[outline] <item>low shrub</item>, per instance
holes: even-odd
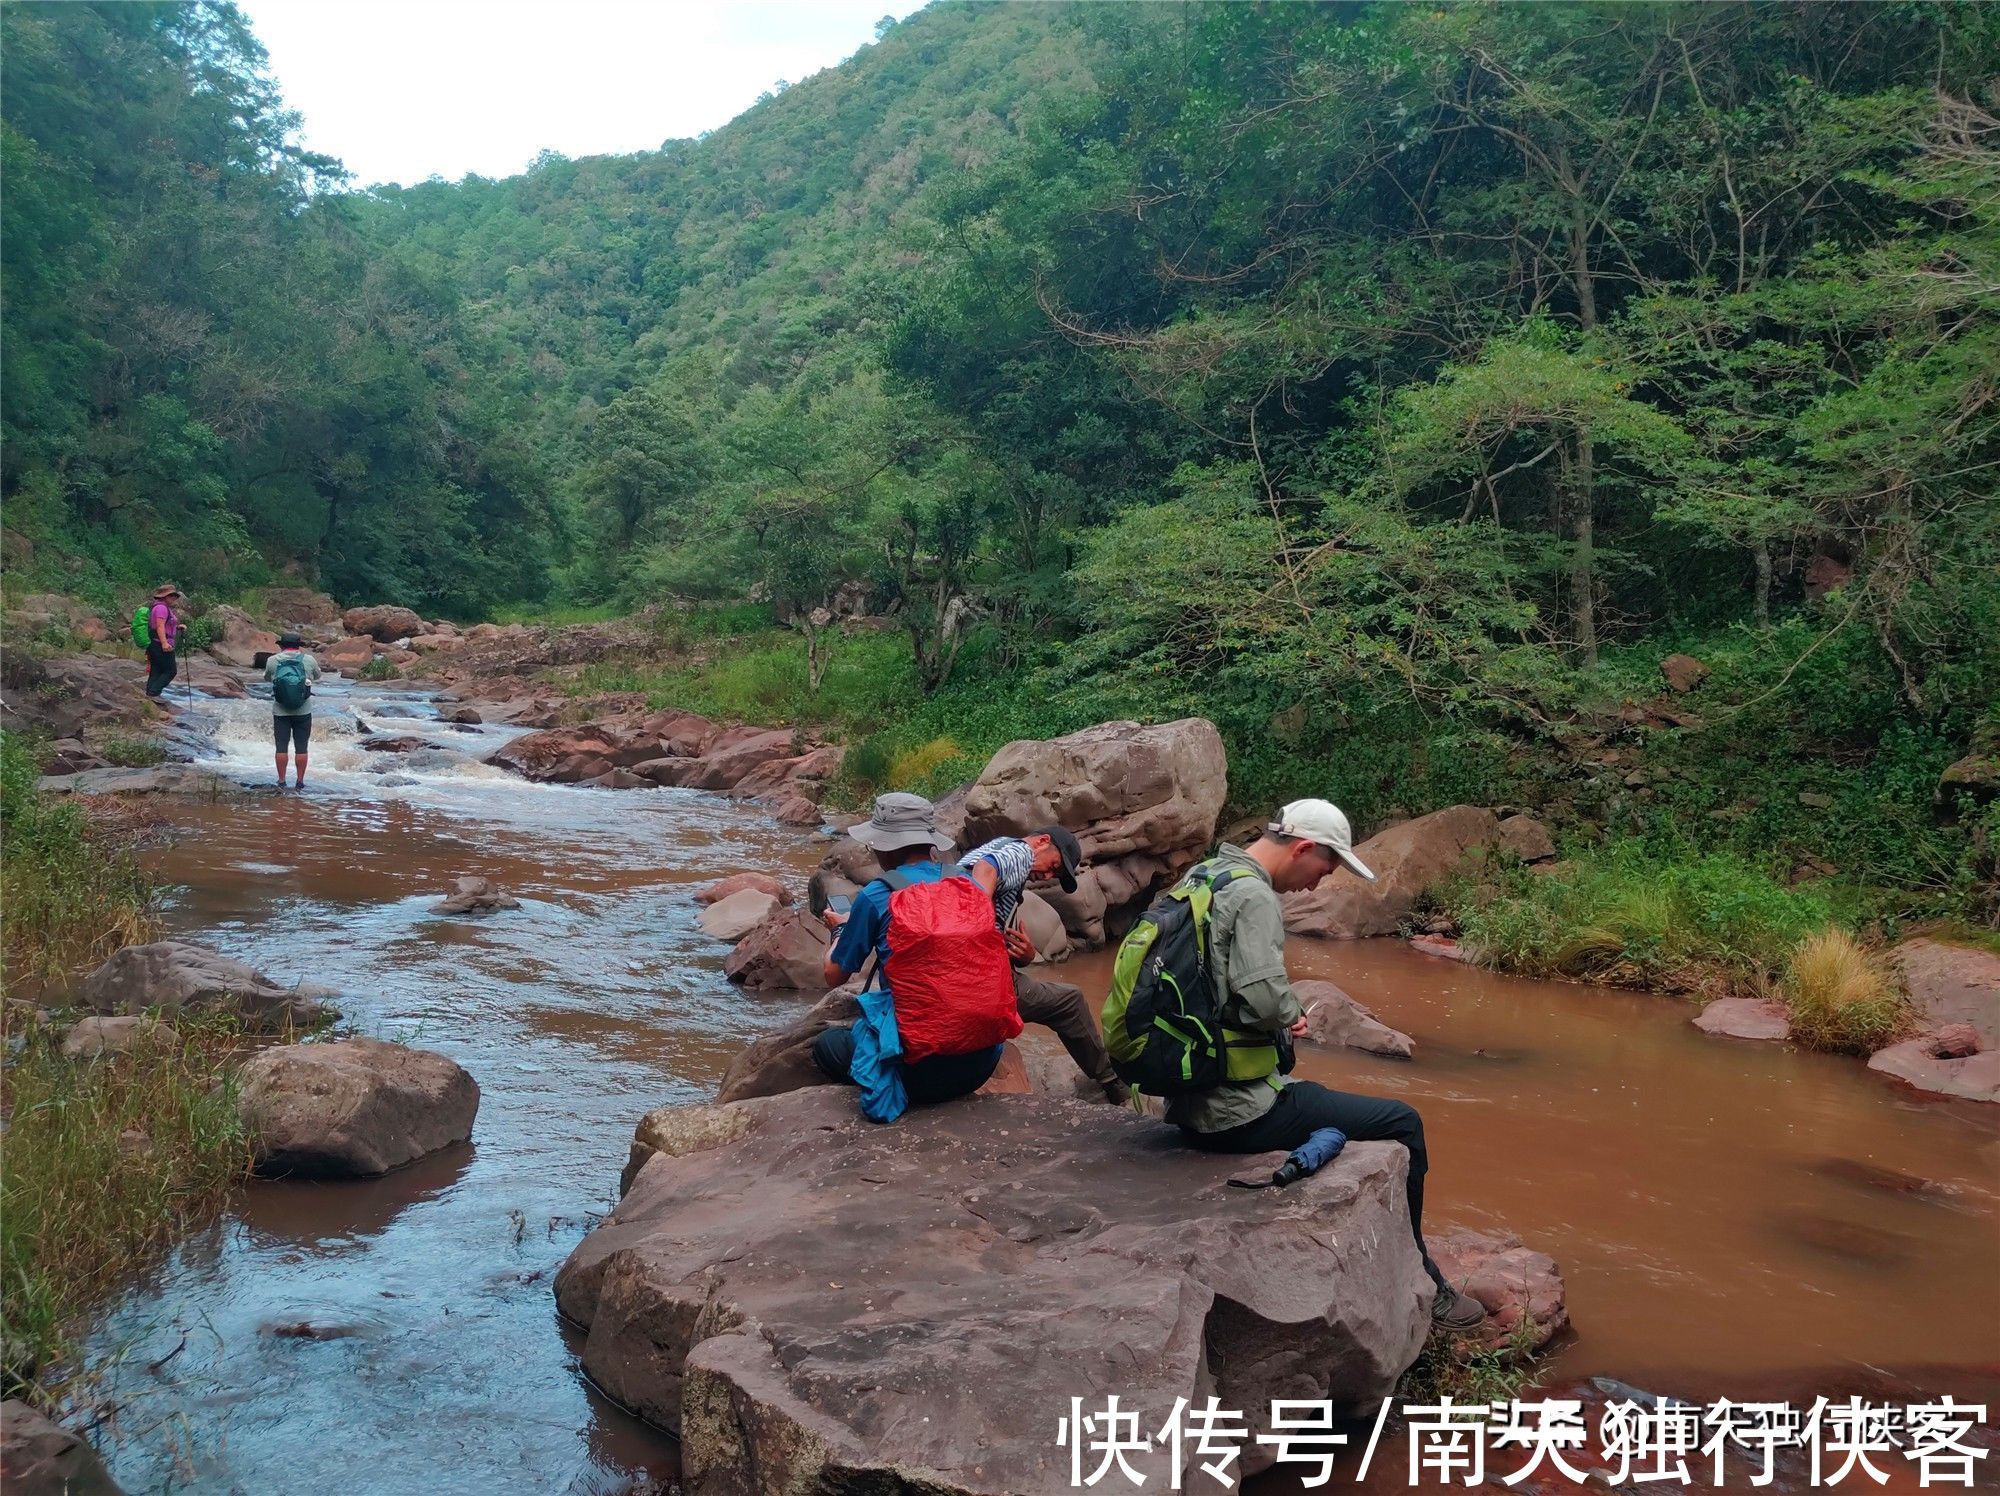
[[[394,663],[385,656],[378,655],[371,658],[357,673],[357,678],[369,681],[380,681],[399,678],[400,672]]]
[[[943,766],[956,763],[966,757],[959,745],[950,737],[937,737],[897,754],[888,769],[887,782],[892,789],[924,793]]]
[[[1906,1024],[1906,1008],[1896,987],[1877,959],[1839,927],[1829,927],[1804,938],[1793,951],[1780,990],[1791,1013],[1792,1038],[1806,1047],[1848,1053],[1870,1053],[1894,1039]]]
[[[164,762],[168,756],[165,747],[154,739],[135,735],[114,735],[103,740],[98,749],[108,763],[121,767],[149,767]]]

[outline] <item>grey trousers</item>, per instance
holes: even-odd
[[[1019,1012],[1024,1022],[1042,1025],[1056,1033],[1080,1071],[1101,1086],[1115,1099],[1122,1100],[1126,1089],[1117,1078],[1100,1031],[1081,990],[1074,985],[1032,977],[1028,968],[1015,968],[1014,982]]]

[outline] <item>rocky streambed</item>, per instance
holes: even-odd
[[[160,796],[171,929],[275,976],[332,987],[348,1032],[442,1053],[478,1083],[473,1135],[376,1179],[260,1181],[223,1225],[185,1244],[107,1319],[94,1345],[108,1369],[112,1469],[127,1488],[622,1491],[683,1472],[703,1490],[766,1489],[764,1474],[844,1487],[889,1463],[938,1473],[943,1489],[1037,1490],[1068,1381],[1146,1401],[1208,1389],[1359,1400],[1378,1395],[1421,1331],[1424,1286],[1377,1196],[1394,1194],[1398,1149],[1365,1147],[1289,1198],[1227,1190],[1220,1163],[1180,1154],[1160,1125],[1062,1097],[1065,1060],[1031,1033],[991,1095],[884,1130],[859,1125],[843,1092],[744,1085],[743,1054],[780,1054],[819,996],[798,986],[813,928],[797,913],[808,871],[864,876],[850,849],[774,819],[775,803],[607,774],[660,761],[705,762],[726,732],[619,705],[616,730],[497,723],[534,705],[450,702],[396,685],[330,682],[307,794],[268,795],[259,702],[198,696],[176,729],[237,794]],[[1862,1376],[1979,1395],[2000,1305],[1990,1278],[2000,1126],[1973,1102],[1927,1101],[1849,1062],[1709,1038],[1655,998],[1504,979],[1378,939],[1294,944],[1294,976],[1331,982],[1356,1001],[1304,1048],[1301,1072],[1336,1085],[1403,1096],[1423,1108],[1431,1138],[1430,1235],[1455,1242],[1448,1267],[1494,1301],[1554,1321],[1558,1303],[1536,1263],[1559,1261],[1573,1335],[1558,1344],[1557,1376],[1611,1375],[1676,1394],[1832,1392]],[[1100,876],[1052,913],[1078,938],[1199,847],[1221,805],[1199,727],[1106,729],[1082,744],[1027,745],[948,809],[969,840],[1026,816],[1080,822]],[[539,784],[487,762],[534,732],[584,732],[636,766]],[[750,926],[703,927],[702,890],[733,873],[761,903]],[[823,749],[789,740],[749,755],[776,780]],[[1058,972],[1100,998],[1109,971],[1102,951],[1077,955]],[[439,912],[467,876],[516,900]],[[1314,904],[1301,919],[1380,917]],[[661,1427],[687,1433],[685,1472]]]

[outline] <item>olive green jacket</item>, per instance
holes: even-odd
[[[1285,931],[1279,898],[1265,870],[1239,847],[1224,843],[1209,863],[1220,869],[1245,869],[1249,874],[1219,886],[1213,897],[1209,925],[1210,969],[1216,982],[1223,1023],[1230,1028],[1278,1034],[1298,1020],[1302,1010],[1287,976],[1284,960]],[[1210,1091],[1173,1098],[1165,1111],[1168,1122],[1199,1132],[1216,1132],[1255,1120],[1271,1108],[1285,1080],[1281,1075],[1226,1083]]]

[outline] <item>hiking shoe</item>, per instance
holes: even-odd
[[[1103,1089],[1106,1103],[1119,1107],[1127,1107],[1133,1105],[1133,1092],[1122,1081],[1114,1081],[1104,1085]]]
[[[1476,1328],[1487,1319],[1487,1310],[1478,1300],[1447,1285],[1440,1285],[1433,1303],[1431,1314],[1434,1325],[1451,1332],[1465,1332]]]

